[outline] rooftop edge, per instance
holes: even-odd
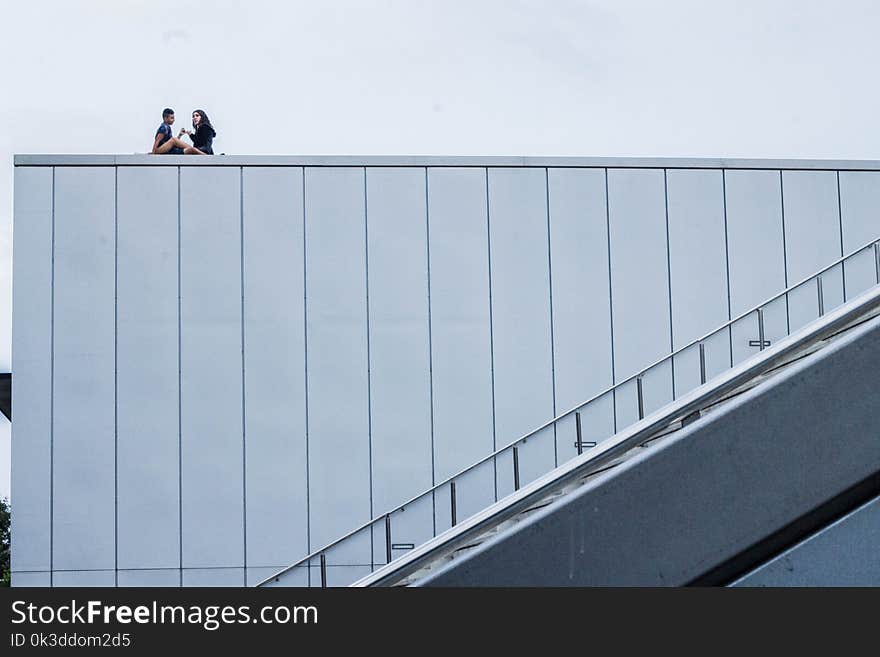
[[[399,167],[418,166],[443,167],[570,167],[597,168],[696,168],[719,169],[801,169],[824,170],[880,170],[880,160],[790,159],[758,159],[694,157],[593,157],[571,156],[422,156],[390,155],[372,156],[318,155],[217,155],[204,157],[177,155],[130,154],[124,155],[75,154],[15,154],[13,166],[288,166],[343,167],[354,166]]]

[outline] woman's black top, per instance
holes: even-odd
[[[192,139],[194,147],[207,154],[213,155],[212,144],[213,139],[216,135],[215,131],[211,126],[204,124],[206,125],[199,125],[192,136]]]

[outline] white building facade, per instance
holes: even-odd
[[[85,156],[16,156],[15,166],[12,492],[13,586],[251,585],[386,511],[871,240],[880,234],[880,162],[778,161],[575,158],[440,158]],[[758,351],[756,328],[746,321],[706,347],[707,368],[717,372]],[[584,419],[585,439],[600,441],[637,418],[635,396],[617,394]],[[874,263],[869,254],[824,276],[828,304],[874,283]],[[696,385],[691,367],[654,370],[644,384],[648,412]],[[471,491],[460,491],[459,518],[474,512],[513,489],[508,472],[487,470]],[[765,340],[784,336],[787,324],[816,313],[814,296],[795,296],[766,310]],[[521,467],[528,479],[577,454],[570,435],[558,435],[550,448],[523,450]],[[351,580],[381,556],[385,538],[377,535],[330,565],[330,577]],[[395,537],[404,550],[450,521],[439,499]],[[299,575],[301,585],[316,584],[305,568]]]

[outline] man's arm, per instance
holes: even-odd
[[[154,154],[158,154],[158,150],[160,141],[162,137],[162,133],[157,133],[154,139],[154,143],[152,147],[151,153]]]

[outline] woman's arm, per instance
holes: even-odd
[[[192,133],[190,133],[193,144],[205,144],[205,136],[206,126],[202,125],[198,125]]]

